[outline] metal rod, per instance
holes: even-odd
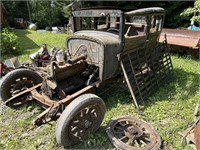
[[[120,60],[120,64],[124,75],[126,81],[129,89],[134,102],[135,106],[138,110],[140,110],[137,102],[133,91],[129,80],[124,67],[122,60]]]

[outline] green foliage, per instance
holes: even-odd
[[[71,2],[69,1],[61,1],[51,0],[51,5],[49,5],[49,1],[38,1],[34,0],[26,1],[17,1],[11,0],[13,1],[3,1],[5,7],[7,11],[7,19],[9,23],[9,25],[14,27],[14,18],[23,18],[24,20],[31,21],[34,23],[36,23],[38,28],[41,29],[45,29],[45,27],[49,27],[50,23],[50,10],[51,12],[51,21],[53,26],[63,26],[68,23],[68,19],[65,16],[65,12],[63,12],[63,8]],[[30,7],[30,13],[32,20],[29,20],[29,11],[27,6],[27,2]]]
[[[4,28],[1,32],[1,54],[4,55],[8,55],[13,54],[13,55],[17,53],[18,51],[17,52],[18,40],[19,40],[17,35],[15,33],[10,31],[6,28]]]
[[[68,1],[67,2],[63,1],[57,1],[55,2],[54,3],[54,8],[53,6],[54,10],[56,8],[59,12],[59,14],[65,18],[62,18],[66,21],[69,17],[70,19],[71,13],[71,8],[66,8],[67,5],[71,3]],[[59,17],[58,19],[60,19]]]
[[[191,20],[196,21],[194,22],[199,22],[200,24],[200,0],[196,0],[194,3],[194,7],[190,7],[184,10],[180,15],[180,16],[189,17],[187,16],[192,16]]]
[[[70,8],[66,8],[64,7],[62,11],[63,16],[66,18],[70,18],[71,16],[71,9]]]
[[[22,19],[28,20],[29,16],[28,18],[28,12],[27,5],[26,1],[19,1],[12,0],[8,1],[2,1],[3,5],[4,4],[6,11],[6,18],[8,22],[9,25],[13,27],[14,27],[14,18],[24,18]]]
[[[111,1],[113,2],[107,1],[83,1],[82,3],[83,7],[93,7],[102,5],[105,6],[115,6],[121,8],[126,10],[124,11],[130,11],[135,9],[151,7],[161,7],[165,9],[166,11],[165,21],[164,26],[166,28],[176,28],[185,26],[189,26],[188,25],[187,17],[185,18],[180,17],[180,14],[184,9],[190,7],[188,6],[193,6],[194,2],[190,1],[127,1]]]
[[[108,140],[107,136],[105,132],[105,131],[104,129],[104,134],[102,134],[98,133],[94,135],[95,134],[91,134],[87,137],[88,138],[84,140],[82,144],[87,148],[88,147],[96,147],[94,148],[99,147],[100,147],[100,148],[104,146],[104,145],[107,141]]]
[[[44,29],[44,28],[49,26],[49,11],[47,5],[48,7],[48,1],[31,1],[30,4],[32,12],[32,22],[35,23],[36,23],[37,27],[40,29]]]
[[[194,2],[190,1],[155,1],[156,2],[150,1],[111,1],[81,1],[81,7],[85,7],[108,6],[115,6],[126,10],[129,11],[134,9],[150,7],[162,7],[166,9],[166,14],[164,27],[176,28],[182,26],[188,26],[188,20],[187,22],[188,17],[184,18],[180,17],[180,13],[186,8],[193,6]],[[70,17],[71,13],[71,8],[66,8],[66,6],[70,4],[72,1],[67,1],[51,0],[51,5],[49,5],[49,1],[42,1],[30,0],[29,3],[32,21],[33,23],[37,23],[37,25],[39,29],[44,29],[45,27],[49,27],[50,23],[50,15],[49,10],[51,9],[52,26],[63,26],[67,24],[68,24],[68,18]],[[29,20],[27,2],[25,1],[17,1],[11,0],[13,1],[3,1],[5,7],[7,11],[7,15],[9,24],[14,27],[14,18],[24,18],[25,20]]]
[[[36,26],[40,29],[45,29],[45,28],[50,26],[50,21],[51,19],[52,26],[63,26],[68,23],[68,18],[66,18],[64,12],[63,14],[63,10],[64,6],[68,5],[70,3],[67,1],[55,1],[51,0],[51,4],[49,6],[49,1],[31,1],[30,4],[32,12],[32,21],[38,25]],[[50,14],[50,10],[51,12],[51,17]]]

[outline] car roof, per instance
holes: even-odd
[[[129,9],[123,8],[112,6],[97,6],[99,7],[94,7],[80,8],[73,11],[89,10],[119,10],[123,11],[126,15],[145,15],[153,13],[164,13],[166,12],[163,8],[159,7],[151,7],[147,8],[135,9]]]
[[[147,15],[157,13],[165,13],[165,10],[163,8],[159,7],[151,7],[147,8],[144,8],[131,11],[127,12],[125,12],[125,15]]]

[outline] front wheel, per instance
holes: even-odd
[[[21,68],[19,69],[17,69],[10,72],[3,78],[0,87],[0,92],[1,100],[4,101],[8,100],[10,98],[16,94],[17,94],[26,89],[38,84],[42,82],[42,77],[37,73],[29,69]]]
[[[101,124],[103,120],[106,111],[106,107],[104,101],[100,98],[97,96],[93,94],[84,94],[73,100],[65,109],[58,120],[56,127],[56,138],[59,145],[63,145],[65,147],[75,144],[79,142],[89,134],[94,132],[97,131]]]

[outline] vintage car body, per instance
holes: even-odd
[[[115,77],[119,68],[117,57],[112,57],[115,56],[121,52],[120,43],[117,36],[110,33],[100,33],[96,31],[77,31],[79,32],[75,33],[73,37],[68,38],[67,42],[67,46],[70,54],[74,57],[74,56],[77,57],[82,52],[80,48],[78,48],[82,45],[84,45],[86,49],[87,47],[87,57],[86,61],[90,64],[94,64],[100,68],[100,74],[99,72],[100,80],[103,81],[110,78]]]
[[[164,21],[165,10],[162,8],[154,7],[126,12],[119,9],[90,9],[76,10],[72,12],[73,28],[73,35],[67,38],[66,43],[66,50],[67,60],[61,64],[53,62],[45,68],[23,69],[15,70],[6,75],[2,82],[0,94],[3,101],[9,106],[15,106],[34,99],[48,107],[45,111],[36,118],[34,124],[39,125],[58,119],[56,127],[56,138],[58,143],[66,147],[78,142],[87,135],[96,131],[99,127],[104,117],[106,108],[104,102],[97,96],[93,94],[84,94],[93,92],[97,88],[109,82],[118,81],[119,78],[126,81],[135,105],[139,111],[138,101],[145,101],[163,82],[168,82],[173,74],[173,69],[170,57],[165,43],[157,45]]]

